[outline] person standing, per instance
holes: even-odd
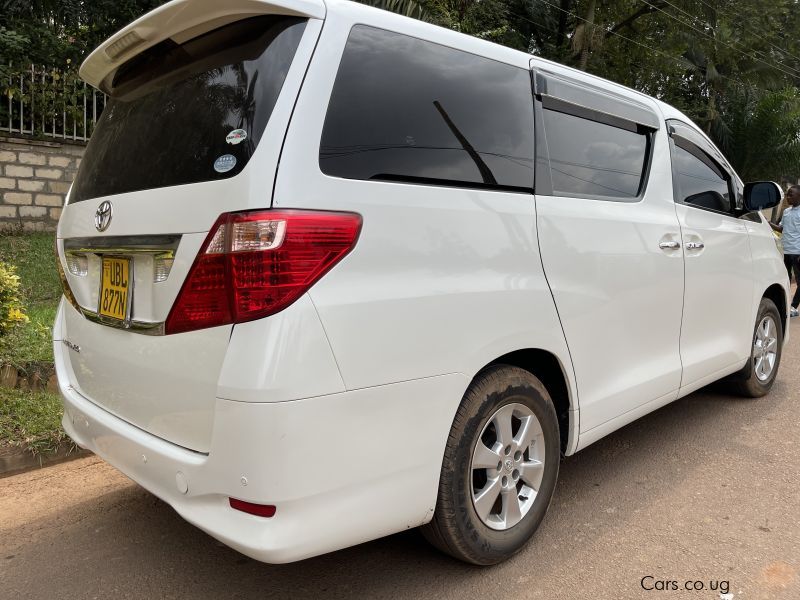
[[[773,229],[782,233],[782,240],[784,259],[791,283],[793,272],[797,289],[791,302],[790,316],[795,317],[799,315],[798,308],[800,304],[800,185],[793,185],[787,191],[786,198],[789,205],[783,212],[779,225],[770,224]]]

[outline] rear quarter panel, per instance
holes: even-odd
[[[752,315],[752,322],[754,326],[759,305],[765,291],[774,284],[780,285],[786,296],[786,302],[785,306],[787,311],[791,300],[789,279],[783,260],[782,253],[778,250],[773,233],[765,215],[761,214],[762,222],[745,221],[749,236],[753,263],[754,293]],[[784,344],[788,339],[789,331],[788,318],[784,338]]]
[[[365,12],[358,4],[338,4],[330,11],[289,127],[275,187],[274,206],[353,211],[363,215],[363,232],[354,250],[308,292],[319,313],[348,390],[452,373],[467,374],[466,382],[491,360],[517,349],[538,348],[550,351],[559,359],[567,375],[570,394],[574,399],[574,381],[563,333],[542,268],[537,241],[534,195],[528,194],[339,179],[322,174],[318,159],[321,133],[341,54],[353,24],[366,23],[492,58],[528,70],[530,56],[387,13]],[[446,399],[454,412],[461,397]]]

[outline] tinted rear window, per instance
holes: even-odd
[[[258,144],[274,107],[305,27],[304,19],[271,16],[252,18],[221,28],[179,46],[168,41],[149,50],[122,67],[114,80],[114,90],[87,148],[70,197],[70,203],[113,194],[228,178],[241,172]]]
[[[350,179],[402,181],[447,185],[533,188],[533,104],[529,71],[422,40],[366,26],[359,25],[352,28],[338,71],[324,126],[320,151],[320,168],[326,174]]]
[[[627,199],[635,199],[642,188],[648,151],[648,133],[635,132],[560,112],[544,109],[543,114],[547,139],[553,189],[555,195],[578,197],[609,197]]]

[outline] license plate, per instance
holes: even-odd
[[[128,318],[130,295],[130,259],[122,258],[102,257],[102,274],[98,312],[102,316],[124,321]]]

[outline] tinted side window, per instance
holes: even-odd
[[[418,39],[366,26],[359,25],[352,28],[338,71],[323,130],[320,151],[320,168],[327,175],[364,180],[389,180],[450,185],[531,188],[533,184],[533,104],[529,71]]]
[[[673,153],[673,169],[675,173],[678,186],[676,193],[676,199],[685,204],[718,211],[730,212],[731,208],[728,179],[718,167],[698,150],[690,151],[676,144]],[[702,161],[698,154],[704,158]]]
[[[564,113],[545,109],[543,115],[548,146],[553,190],[555,195],[583,197],[610,197],[626,199],[636,198],[642,188],[649,147],[649,135],[616,127]]]

